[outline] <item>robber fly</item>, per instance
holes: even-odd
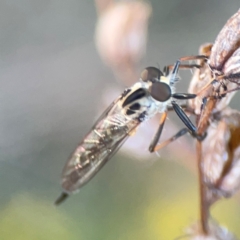
[[[159,128],[149,147],[150,153],[158,150],[157,146],[167,115],[167,111],[170,104],[187,127],[190,134],[197,138],[202,138],[196,134],[196,129],[183,110],[173,99],[191,99],[196,97],[196,94],[180,93],[174,93],[174,86],[178,79],[177,73],[180,66],[180,61],[177,61],[172,67],[172,72],[169,67],[165,67],[164,74],[157,68],[153,67],[146,68],[141,74],[140,80],[131,87],[125,90],[104,112],[67,161],[62,174],[62,184],[63,192],[61,196],[56,200],[55,204],[61,203],[70,194],[76,192],[94,176],[117,151],[128,137],[134,134],[137,128],[140,124],[158,113],[162,113]]]

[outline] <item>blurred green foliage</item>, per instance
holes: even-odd
[[[0,233],[1,239],[7,239],[28,240],[32,239],[41,240],[54,239],[89,240],[96,239],[101,240],[124,239],[130,240],[137,239],[141,240],[152,239],[173,239],[184,234],[184,229],[194,223],[198,216],[198,197],[196,177],[176,162],[167,161],[160,158],[149,166],[149,164],[128,158],[124,155],[118,154],[94,179],[77,194],[71,197],[62,205],[55,207],[53,203],[58,193],[51,184],[45,185],[41,189],[33,188],[12,192],[12,196],[1,206],[0,225]],[[237,213],[238,205],[236,201],[232,200],[214,207],[214,215],[219,221],[229,226],[232,231],[240,235],[238,224],[240,217]]]
[[[162,159],[153,154],[150,160],[140,161],[119,153],[100,171],[98,175],[77,194],[58,207],[52,205],[60,192],[60,174],[64,163],[70,153],[91,126],[105,88],[118,85],[111,71],[105,67],[98,56],[94,44],[94,29],[97,18],[93,1],[65,0],[23,1],[6,0],[0,2],[0,79],[1,85],[0,92],[0,190],[0,240],[156,240],[168,240],[184,234],[184,229],[199,218],[197,176],[176,160],[172,162],[168,159]],[[174,1],[152,0],[153,10],[149,28],[149,39],[146,57],[139,65],[139,70],[150,65],[162,67],[175,61],[178,57],[197,53],[200,43],[213,41],[225,22],[239,7],[239,1],[212,0],[192,1],[188,0]],[[238,198],[220,201],[213,209],[213,214],[218,221],[223,224],[240,238],[240,211]],[[190,81],[182,81],[177,87],[185,91]],[[239,107],[238,98],[234,107]],[[146,152],[148,144],[150,140],[146,140]]]

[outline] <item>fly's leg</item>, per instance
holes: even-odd
[[[209,58],[205,55],[194,55],[192,56],[188,56],[182,57],[178,60],[182,61],[186,61],[199,60],[203,60],[207,61],[208,59]]]
[[[186,93],[175,93],[171,95],[172,97],[180,100],[187,100],[192,99],[197,97],[197,95],[196,94]]]
[[[155,148],[159,140],[162,133],[162,130],[167,117],[167,112],[164,112],[161,117],[158,129],[149,147],[149,151],[152,152],[156,151]]]
[[[226,87],[223,92],[219,94],[219,98],[225,97],[227,93],[233,92],[239,90],[240,88],[240,86],[235,87],[237,88],[229,89],[229,91]]]
[[[197,132],[197,128],[195,126],[191,121],[182,108],[174,101],[171,102],[174,110],[185,125],[189,131],[191,135],[200,141],[202,141],[206,136],[206,134],[202,135],[204,136],[198,134]],[[171,95],[173,96],[172,97],[177,99],[186,100],[195,98],[197,96],[196,94],[184,93],[175,93]],[[176,75],[180,65],[180,60],[178,60],[175,64],[172,71],[172,79],[176,79]],[[200,56],[202,60],[203,57],[204,56]],[[159,128],[160,128],[162,124],[161,123]],[[196,56],[192,57],[195,58],[196,58]],[[205,55],[204,58],[206,58]],[[150,146],[151,148],[151,145]]]
[[[158,129],[149,147],[149,151],[152,152],[159,150],[159,149],[173,141],[189,132],[192,136],[201,141],[206,137],[206,134],[202,135],[197,134],[197,129],[194,125],[181,107],[174,101],[172,101],[172,106],[178,116],[186,126],[187,128],[182,129],[176,134],[173,137],[166,141],[157,145],[161,135],[164,124],[166,119],[167,113],[165,112],[160,120],[160,124]],[[164,71],[165,76],[169,75],[170,70],[172,70],[172,78],[175,79],[179,68],[184,68],[189,69],[196,68],[200,68],[201,66],[197,64],[180,64],[180,61],[184,61],[202,59],[206,60],[208,58],[207,57],[203,55],[198,55],[200,56],[195,56],[185,57],[180,59],[173,65],[165,66]],[[172,97],[177,99],[184,100],[192,99],[198,96],[196,95],[198,94],[182,93],[175,93],[171,95],[173,96]]]
[[[163,143],[158,144],[158,142],[160,138],[165,121],[167,116],[167,112],[164,112],[160,120],[159,127],[149,147],[149,151],[152,152],[153,152],[157,151],[174,141],[187,133],[190,133],[191,135],[191,131],[187,128],[184,128],[182,129],[170,138],[168,140],[161,142]],[[181,105],[181,107],[186,108],[185,111],[190,113],[191,114],[195,114],[193,109],[188,109],[188,107],[185,103],[184,105]],[[170,111],[174,110],[174,108],[173,106],[169,106],[167,110]]]
[[[180,105],[184,110],[185,112],[191,114],[192,115],[196,115],[194,109],[193,109],[189,106],[187,105],[189,104],[183,103],[185,104],[180,104]],[[168,106],[167,109],[167,111],[173,111],[173,109],[174,111],[173,106]]]
[[[184,110],[182,109],[180,105],[179,105],[174,101],[170,102],[172,103],[173,110],[177,113],[178,116],[182,121],[185,125],[189,131],[190,134],[194,137],[201,141],[207,136],[205,135],[203,136],[198,134],[197,132],[197,128],[195,126],[186,114]],[[194,98],[198,95],[195,94],[181,93],[176,93],[171,95],[173,96],[171,97],[182,100],[186,100]]]
[[[189,131],[189,132],[192,136],[200,141],[202,141],[206,136],[206,134],[202,135],[200,135],[197,133],[197,129],[190,119],[189,118],[181,107],[174,101],[172,101],[172,105],[174,110],[178,116],[182,121],[185,125]]]
[[[185,61],[198,60],[203,60],[207,61],[208,57],[204,55],[196,55],[194,56],[189,56],[183,57],[178,60],[181,62]],[[182,69],[186,69],[201,68],[201,65],[197,64],[179,64],[179,68]],[[174,65],[169,65],[164,67],[163,71],[166,77],[169,74],[170,70],[174,68],[176,66]]]
[[[179,64],[179,69],[191,69],[196,68],[200,68],[202,67],[198,64]],[[173,69],[174,65],[167,65],[169,66],[165,66],[163,70],[164,75],[167,76],[168,76],[171,69]]]
[[[172,142],[179,138],[187,133],[190,133],[192,136],[192,131],[187,128],[184,128],[182,129],[170,138],[168,140],[161,142],[163,143],[158,144],[158,142],[160,138],[164,124],[166,120],[167,114],[167,112],[164,112],[160,120],[159,127],[149,147],[149,151],[152,152],[158,151],[159,150],[167,145]],[[193,136],[196,137],[197,139],[200,137]]]
[[[203,112],[203,110],[204,110],[207,103],[207,99],[205,96],[202,100],[201,108],[201,112]]]
[[[228,90],[226,85],[224,84],[226,83],[222,83],[221,85],[224,91],[223,93],[220,93],[220,89],[219,88],[219,92],[218,95],[219,93],[219,98],[222,98],[226,96],[226,93],[224,93]]]
[[[150,144],[149,150],[150,152],[154,152],[157,151],[166,146],[172,142],[176,140],[187,133],[189,133],[189,129],[185,128],[182,129],[170,138],[168,140],[164,141],[161,143],[157,144],[157,141],[155,145],[156,146],[151,146]],[[150,147],[152,147],[151,149],[150,151]]]
[[[171,75],[172,81],[170,81],[170,84],[176,82],[177,77],[178,79],[177,74],[179,69],[187,69],[200,68],[201,66],[197,64],[181,64],[181,60],[177,60],[175,64],[173,65],[169,65],[164,67],[163,72],[165,77],[169,75],[170,74],[170,70],[172,70]]]

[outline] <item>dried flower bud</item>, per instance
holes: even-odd
[[[217,81],[213,84],[210,84],[214,78],[213,73],[207,62],[203,60],[198,60],[198,64],[202,67],[200,69],[196,69],[190,83],[189,90],[190,93],[199,93],[199,89],[205,89],[194,99],[189,100],[189,105],[195,112],[198,116],[201,112],[202,98],[216,95],[216,92],[220,89],[219,95],[224,91],[221,84],[225,86],[227,90],[235,89],[238,86],[234,83],[226,79],[221,79],[221,81]],[[235,95],[236,91],[228,93],[225,97],[219,98],[215,105],[212,113],[218,112],[227,107],[233,96]],[[228,71],[232,73],[236,73],[236,71],[239,71],[236,66],[235,61],[238,56],[233,55],[225,65],[228,69]],[[201,45],[199,51],[199,55],[204,55],[208,57],[211,53],[211,49],[213,45],[210,43],[206,43]],[[232,67],[228,64],[232,63]],[[240,52],[238,50],[236,53]]]
[[[228,76],[233,75],[231,74],[236,74],[240,72],[240,48],[238,48],[231,56],[226,62],[224,65],[222,70],[225,75]]]
[[[209,59],[209,63],[212,68],[222,72],[223,66],[225,63],[239,47],[240,45],[240,11],[239,11],[233,15],[227,22],[218,35],[212,48],[212,52],[210,57]]]
[[[239,50],[240,44],[240,10],[230,18],[222,29],[218,35],[214,44],[212,48],[212,51],[208,62],[213,72],[215,78],[223,82],[226,86],[228,91],[236,88],[238,85],[228,86],[227,85],[231,82],[240,85],[240,48]],[[232,94],[228,94],[229,98],[228,100],[231,99],[235,92],[230,93]]]
[[[200,89],[204,88],[207,84],[211,82],[212,77],[211,76],[211,70],[208,65],[205,61],[201,59],[196,62],[202,67],[199,69],[195,69],[192,79],[191,79],[189,87],[188,92],[193,93],[198,93]],[[194,109],[195,114],[199,115],[201,111],[202,100],[204,97],[211,96],[214,90],[212,86],[210,84],[209,87],[197,97],[188,101],[188,105],[193,109]],[[209,56],[211,52],[212,44],[210,43],[205,43],[200,46],[199,50],[199,54],[202,55]]]
[[[128,2],[119,2],[111,4],[100,15],[96,28],[96,32],[95,37],[96,45],[100,55],[105,62],[107,64],[111,67],[116,68],[128,65],[132,65],[140,60],[145,51],[146,44],[147,38],[147,33],[148,19],[150,15],[151,11],[151,7],[147,3],[138,1],[132,1]]]
[[[227,108],[219,112],[218,116],[215,116],[207,131],[208,133],[207,138],[203,141],[202,164],[204,175],[204,180],[207,184],[212,190],[216,190],[216,193],[221,197],[228,197],[235,193],[239,189],[240,185],[240,112]]]

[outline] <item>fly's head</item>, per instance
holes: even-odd
[[[177,74],[180,65],[180,61],[176,61],[176,62],[171,71],[168,67],[164,67],[164,75],[159,68],[153,67],[148,67],[143,70],[141,74],[141,81],[148,84],[148,92],[154,104],[151,105],[155,105],[155,109],[160,113],[166,111],[167,107],[170,104],[171,100],[172,95],[173,97],[174,91],[174,85],[178,80],[179,78]]]
[[[169,102],[167,101],[171,98],[172,92],[171,83],[168,77],[165,77],[163,73],[160,70],[160,69],[153,67],[148,67],[144,69],[141,74],[141,80],[149,84],[149,88],[148,90],[150,95],[154,100],[159,102],[162,103]]]
[[[165,77],[163,73],[157,68],[153,67],[146,67],[142,72],[140,77],[140,81],[133,85],[132,88],[125,90],[121,98],[121,107],[124,115],[132,119],[136,119],[141,122],[146,119],[152,116],[158,112],[162,112],[166,110],[168,104],[171,98],[173,90],[168,77]]]

